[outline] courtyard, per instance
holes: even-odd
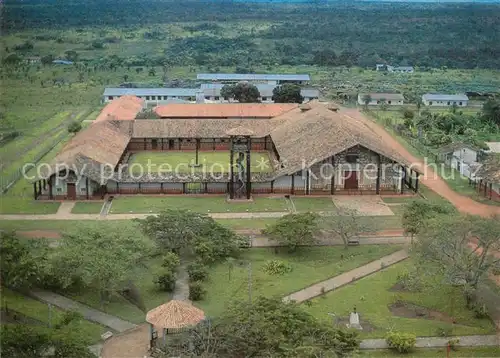
[[[131,154],[128,161],[131,171],[134,173],[141,171],[147,172],[148,164],[153,172],[165,172],[188,173],[192,172],[219,173],[228,173],[230,170],[230,151],[200,151],[198,154],[198,166],[196,166],[196,151],[169,151],[167,152],[136,152]],[[273,164],[267,151],[251,151],[251,171],[254,173],[267,173],[273,171]],[[243,163],[246,167],[246,158]],[[237,158],[235,157],[235,163]]]

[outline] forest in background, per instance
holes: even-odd
[[[23,42],[13,45],[22,51],[29,52],[29,43],[46,42],[45,46],[65,43],[69,50],[81,49],[81,43],[74,43],[60,31],[93,32],[96,36],[85,39],[87,47],[98,50],[125,44],[129,41],[135,41],[139,48],[146,42],[157,41],[155,51],[134,52],[133,56],[124,51],[118,56],[130,58],[135,56],[133,65],[147,66],[170,65],[215,66],[242,66],[246,67],[288,65],[351,66],[372,67],[377,63],[389,63],[395,65],[412,65],[424,68],[500,68],[500,32],[494,30],[500,28],[500,4],[337,3],[319,4],[254,4],[219,1],[203,2],[198,1],[124,0],[56,1],[29,0],[22,3],[11,1],[4,2],[1,22],[3,34],[9,36],[23,31],[28,46],[23,49]],[[60,30],[50,35],[39,30]],[[3,47],[4,56],[14,49]],[[100,57],[98,51],[91,58]]]

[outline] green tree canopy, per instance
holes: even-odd
[[[427,221],[439,215],[450,215],[456,213],[456,209],[448,203],[438,204],[422,199],[416,199],[406,204],[403,211],[402,222],[405,232],[412,236],[417,235],[424,226]]]
[[[257,103],[261,101],[259,101],[260,93],[255,85],[247,82],[241,82],[235,85],[226,85],[222,87],[221,92],[221,96],[225,98],[233,98],[241,103]]]
[[[266,227],[263,231],[263,233],[283,246],[286,246],[290,252],[296,251],[300,246],[313,244],[316,240],[315,236],[319,229],[319,217],[316,213],[306,212],[307,213],[290,214],[283,216],[275,223]]]
[[[272,100],[277,103],[302,103],[304,99],[301,95],[301,89],[299,85],[291,84],[284,84],[273,89],[273,93]]]

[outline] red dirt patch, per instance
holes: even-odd
[[[101,358],[138,358],[147,356],[149,345],[149,328],[148,324],[144,324],[137,327],[112,337],[104,343],[101,353]]]
[[[389,306],[389,309],[393,315],[401,317],[410,318],[427,319],[445,322],[450,323],[457,323],[455,319],[442,312],[436,311],[410,303],[406,302],[397,302]]]
[[[18,231],[16,232],[19,236],[27,238],[39,238],[56,239],[60,239],[61,235],[59,231],[51,230],[34,230],[32,231]]]

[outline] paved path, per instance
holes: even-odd
[[[348,117],[354,118],[362,121],[370,128],[381,137],[383,141],[393,148],[397,152],[406,159],[412,163],[415,168],[418,168],[424,172],[424,175],[420,177],[421,182],[444,198],[449,201],[461,212],[475,215],[488,216],[496,214],[500,214],[500,206],[492,206],[480,203],[468,197],[459,194],[452,190],[444,180],[430,167],[426,166],[423,160],[414,156],[388,132],[381,126],[368,118],[357,109],[341,108],[340,112]]]
[[[468,347],[491,346],[500,346],[500,336],[496,335],[474,335],[472,336],[439,337],[421,337],[417,338],[416,345],[417,348],[433,348],[446,347],[449,340],[458,338],[460,340],[457,346]],[[385,339],[366,339],[361,341],[360,349],[387,349],[388,347]]]
[[[409,257],[406,250],[401,250],[389,255],[388,255],[352,270],[313,285],[284,297],[285,302],[292,300],[300,303],[321,295],[325,293],[346,285],[358,279],[365,277],[381,270],[382,268],[387,267],[402,261]]]
[[[38,299],[44,302],[49,303],[64,310],[79,312],[86,319],[100,324],[104,326],[108,327],[117,332],[122,332],[136,327],[136,325],[127,321],[123,320],[119,318],[105,313],[82,304],[60,295],[51,292],[40,290],[32,290],[31,294]]]
[[[57,211],[55,215],[63,216],[67,215],[71,215],[71,212],[74,207],[76,204],[76,202],[72,201],[66,201],[62,202]]]
[[[183,262],[178,268],[177,272],[176,283],[172,299],[181,301],[185,301],[189,302],[189,276],[187,270],[187,263]]]
[[[374,245],[397,244],[410,244],[410,238],[403,236],[385,236],[379,237],[373,236],[375,237],[359,237],[359,245]],[[258,236],[256,237],[252,237],[251,246],[254,247],[275,247],[280,246],[278,243],[263,236]],[[340,246],[345,245],[341,239],[331,238],[319,239],[314,245],[308,245],[311,246]]]

